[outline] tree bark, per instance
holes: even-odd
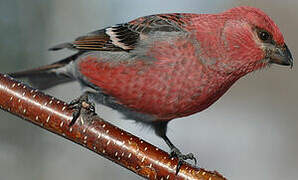
[[[0,74],[0,107],[4,110],[9,112],[41,127],[63,137],[83,146],[100,155],[122,166],[147,179],[188,179],[211,180],[225,180],[225,178],[216,171],[212,172],[199,168],[193,167],[188,163],[183,164],[177,176],[175,175],[177,164],[177,158],[169,158],[169,154],[133,135],[120,129],[105,121],[93,113],[91,113],[86,109],[81,109],[81,114],[76,123],[72,126],[68,126],[73,117],[72,115],[74,110],[69,107],[67,103],[45,94],[11,78],[6,75]]]

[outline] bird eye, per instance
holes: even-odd
[[[260,31],[259,33],[259,37],[262,41],[266,41],[270,40],[271,36],[267,31]]]

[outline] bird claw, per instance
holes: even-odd
[[[175,157],[173,158],[178,158],[178,164],[176,170],[176,175],[178,174],[181,167],[183,163],[185,163],[186,160],[193,160],[195,164],[196,167],[197,163],[197,160],[193,154],[194,153],[190,153],[186,154],[185,155],[180,152],[179,149],[175,148],[172,148],[171,151],[170,156],[171,158]]]
[[[81,113],[81,110],[84,109],[92,113],[95,113],[95,105],[94,103],[89,101],[88,96],[88,94],[84,94],[79,97],[73,100],[69,103],[69,107],[70,109],[74,109],[73,116],[73,118],[69,125],[70,126],[74,125],[76,121],[79,117]]]

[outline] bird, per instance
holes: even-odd
[[[28,79],[33,86],[42,90],[64,83],[77,80],[81,85],[83,90],[83,95],[79,98],[88,101],[88,97],[95,96],[97,102],[112,108],[122,113],[125,118],[134,120],[151,126],[157,135],[163,139],[169,147],[171,156],[178,158],[180,164],[187,160],[197,160],[192,153],[184,154],[170,141],[166,134],[168,124],[171,120],[188,116],[205,110],[225,94],[236,81],[247,74],[270,66],[275,64],[293,67],[293,58],[280,30],[273,20],[262,10],[254,7],[240,6],[215,14],[174,13],[166,14],[158,14],[141,17],[126,23],[117,24],[83,35],[70,42],[59,44],[48,50],[55,51],[67,49],[76,51],[74,54],[55,63],[28,70],[8,74],[15,78]]]

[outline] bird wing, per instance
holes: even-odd
[[[51,48],[50,50],[58,50],[66,48],[74,49],[84,51],[129,51],[134,49],[142,37],[150,33],[158,31],[170,32],[175,31],[184,31],[182,27],[185,23],[182,19],[183,15],[177,13],[175,14],[167,14],[153,15],[139,18],[130,22],[116,25],[92,32],[86,35],[79,37],[73,42],[60,44]]]

